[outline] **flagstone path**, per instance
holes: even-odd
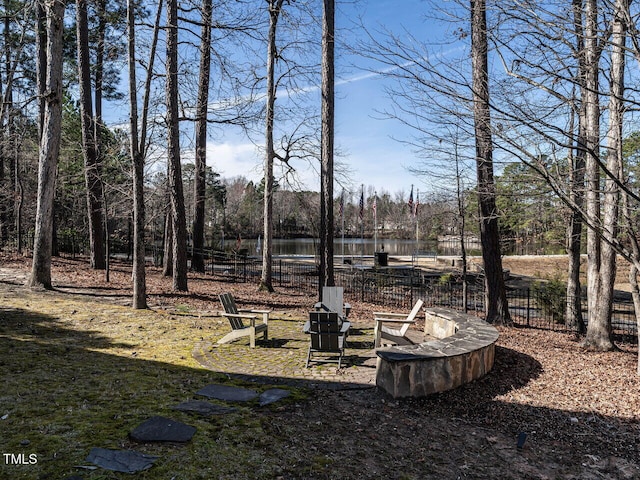
[[[179,444],[189,442],[196,433],[196,428],[182,422],[159,416],[152,416],[129,433],[129,439],[139,443],[153,443],[162,442]],[[117,450],[94,447],[84,461],[104,469],[117,472],[128,473],[135,473],[149,469],[159,457],[147,455],[133,450]],[[260,394],[255,390],[247,388],[218,384],[210,384],[199,390],[194,394],[216,400],[234,403],[250,402],[257,400],[260,407],[277,402],[289,396],[291,391],[278,388],[268,389]],[[212,415],[222,415],[234,412],[235,408],[227,406],[222,406],[199,400],[193,400],[174,406],[175,409],[195,414]],[[81,476],[73,476],[73,480],[82,480]]]

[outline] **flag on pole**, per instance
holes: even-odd
[[[416,197],[414,207],[414,215],[416,218],[418,214],[419,204],[419,190],[416,195]]]
[[[378,192],[374,193],[374,197],[372,205],[372,207],[374,218],[376,217],[377,213],[377,193]]]
[[[359,216],[361,220],[363,219],[364,211],[364,188],[362,188],[361,195],[359,203]]]
[[[343,191],[342,191],[339,203],[339,214],[342,219],[344,216],[344,188]]]
[[[414,205],[413,198],[413,185],[412,185],[410,194],[408,202],[408,207],[409,205],[410,212],[413,212]]]

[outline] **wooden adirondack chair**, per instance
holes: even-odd
[[[306,366],[308,368],[313,354],[318,354],[323,356],[323,362],[337,362],[340,369],[344,353],[345,341],[350,326],[350,322],[339,322],[338,312],[313,311],[309,313],[309,324],[305,328],[305,332],[310,335],[310,342]],[[332,356],[338,354],[337,360]],[[314,360],[318,362],[321,360]]]
[[[322,310],[334,312],[337,312],[342,320],[345,320],[348,316],[351,309],[351,304],[343,302],[344,294],[344,287],[330,287],[324,286],[322,290],[322,301],[315,304],[316,310]]]
[[[412,310],[408,315],[400,313],[392,313],[378,312],[374,313],[375,321],[374,338],[375,336],[374,347],[377,348],[381,346],[383,339],[399,345],[408,345],[415,344],[406,335],[409,328],[415,321],[416,317],[424,303],[420,298],[415,304]]]
[[[238,310],[233,296],[228,293],[218,295],[224,310],[224,315],[229,320],[232,331],[216,342],[220,344],[228,343],[242,337],[249,336],[251,348],[255,348],[256,335],[262,333],[264,341],[268,339],[268,322],[269,310]],[[260,315],[262,314],[263,322],[255,324]],[[250,324],[245,326],[243,319],[248,320]]]

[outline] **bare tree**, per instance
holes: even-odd
[[[139,309],[147,308],[146,293],[145,246],[145,216],[144,189],[144,170],[147,147],[147,126],[153,69],[157,46],[160,18],[163,2],[159,1],[154,27],[143,95],[142,116],[138,115],[138,89],[137,80],[135,5],[133,0],[128,0],[127,5],[128,42],[129,86],[130,120],[130,155],[132,164],[133,182],[133,268],[132,272],[133,290],[132,304],[134,308]]]
[[[173,289],[177,291],[187,291],[187,255],[186,242],[187,238],[185,209],[180,158],[180,141],[179,118],[178,89],[178,9],[177,0],[167,0],[167,30],[166,92],[168,140],[167,153],[169,191],[170,195],[173,253]]]
[[[471,72],[469,73],[468,58],[450,58],[450,52],[443,51],[447,44],[425,44],[406,31],[401,35],[385,30],[381,33],[368,33],[369,45],[363,51],[384,66],[378,73],[397,79],[397,86],[388,90],[394,107],[383,113],[389,117],[415,130],[415,138],[404,141],[425,155],[425,162],[433,163],[433,152],[441,152],[445,150],[441,142],[453,149],[455,146],[447,138],[452,127],[464,138],[475,138],[475,145],[455,143],[465,157],[471,156],[476,167],[477,194],[479,203],[479,218],[485,274],[486,312],[487,321],[510,323],[502,267],[495,183],[493,176],[493,158],[494,142],[491,118],[492,105],[489,93],[488,49],[486,7],[485,1],[457,2],[458,9],[442,9],[433,1],[433,17],[442,14],[456,24],[455,34],[449,41],[458,43],[471,37]],[[435,169],[438,165],[428,165],[426,169]]]
[[[104,269],[106,265],[105,252],[105,236],[102,199],[104,195],[99,163],[96,133],[97,129],[93,113],[89,47],[89,30],[87,14],[87,0],[76,0],[77,47],[78,74],[80,101],[82,140],[82,148],[85,165],[85,176],[90,247],[90,265],[96,269]]]
[[[600,350],[610,350],[614,348],[611,332],[611,322],[613,299],[613,289],[616,273],[616,249],[613,243],[618,236],[620,193],[620,184],[624,181],[622,155],[622,134],[624,110],[624,81],[628,7],[629,3],[625,0],[616,0],[611,25],[610,81],[608,129],[607,133],[606,170],[610,173],[606,176],[602,196],[602,232],[595,232],[601,242],[600,252],[600,268],[597,291],[588,293],[595,295],[595,302],[590,302],[595,309],[590,314],[584,346]],[[589,255],[597,253],[590,250]]]
[[[191,268],[196,271],[204,273],[204,236],[205,214],[206,180],[206,158],[209,85],[211,66],[211,39],[212,17],[212,0],[203,0],[201,7],[202,25],[201,30],[200,63],[198,89],[198,96],[196,108],[196,118],[195,135],[196,139],[195,152],[194,215],[192,233],[193,250]]]
[[[572,6],[560,5],[558,10],[529,11],[532,17],[520,24],[530,14],[514,15],[512,30],[518,33],[513,37],[499,40],[497,34],[494,41],[509,54],[501,54],[507,73],[519,82],[532,88],[526,103],[506,102],[501,111],[502,120],[510,126],[505,131],[519,131],[520,141],[515,141],[516,136],[501,135],[502,144],[510,144],[509,152],[531,165],[573,211],[572,222],[578,221],[587,227],[587,287],[589,319],[584,346],[591,349],[606,350],[613,348],[611,323],[612,289],[616,268],[616,252],[634,264],[638,259],[620,237],[619,203],[621,191],[638,200],[625,184],[621,158],[623,115],[635,101],[627,94],[624,82],[627,29],[632,25],[628,2],[600,2],[588,0],[572,2]],[[575,292],[576,302],[567,306],[569,311],[579,310],[578,243],[570,248],[572,260],[568,293]],[[602,147],[601,123],[602,111],[601,98],[609,96],[606,148]],[[569,161],[573,164],[572,175],[567,182],[562,173],[565,158],[558,158],[558,152],[570,151]],[[609,76],[611,85],[608,93],[602,88],[603,71]],[[514,94],[517,83],[511,83],[505,97],[525,98]],[[579,235],[579,229],[570,224],[570,242]],[[531,152],[542,145],[550,155]],[[567,12],[572,14],[572,31],[566,21]],[[579,326],[579,318],[569,317],[570,322]],[[576,43],[567,48],[572,38],[579,38]],[[558,119],[568,119],[566,129]],[[523,41],[530,34],[532,39]]]
[[[567,286],[566,322],[580,334],[586,333],[586,327],[582,313],[582,296],[580,276],[583,223],[580,210],[584,207],[584,198],[585,159],[586,151],[585,139],[586,113],[583,102],[575,99],[576,106],[571,110],[569,129],[575,132],[577,116],[577,131],[576,138],[569,150],[568,161],[570,168],[570,198],[572,202],[580,207],[580,209],[571,209],[567,230],[568,277]],[[572,91],[579,91],[579,99],[583,98],[585,93],[584,74],[584,41],[582,0],[573,0],[572,11],[576,42],[575,49],[578,61],[576,85]]]
[[[600,192],[600,119],[599,80],[600,50],[598,30],[598,5],[596,0],[585,0],[585,94],[584,98],[586,113],[586,179],[587,185],[585,201],[586,214],[590,217],[596,219],[601,219]],[[601,272],[603,258],[601,254],[602,243],[599,231],[591,228],[587,232],[587,290],[589,310],[589,318],[586,342],[594,345],[599,344],[610,343],[609,325],[610,319],[598,317],[598,313],[601,307],[598,296],[603,290]]]
[[[320,219],[320,250],[319,295],[321,299],[323,286],[331,286],[335,285],[333,264],[334,256],[333,246],[334,226],[333,201],[334,163],[334,115],[335,63],[334,59],[335,41],[335,0],[324,0],[323,5],[322,56],[321,119],[321,196]]]
[[[477,189],[479,205],[481,239],[483,263],[485,272],[485,311],[487,323],[509,323],[510,319],[503,274],[498,223],[498,215],[495,200],[495,184],[493,176],[493,146],[491,132],[489,93],[488,47],[486,11],[486,0],[471,0],[471,37],[474,115],[477,171]]]
[[[259,289],[273,291],[272,276],[273,198],[276,185],[275,164],[282,168],[283,174],[280,180],[291,185],[291,179],[295,177],[296,168],[291,162],[304,158],[316,160],[317,144],[314,129],[316,121],[313,113],[308,113],[309,107],[302,102],[299,97],[304,97],[304,87],[299,87],[299,83],[309,79],[309,73],[315,70],[315,62],[311,67],[306,61],[312,48],[308,39],[313,34],[313,15],[308,3],[302,1],[292,2],[288,0],[268,0],[269,26],[267,36],[266,91],[264,119],[264,181],[262,219],[263,224],[262,269]],[[278,102],[279,109],[275,107],[279,92],[284,92],[284,102]],[[277,131],[284,132],[277,141]]]
[[[52,288],[51,277],[51,266],[53,223],[53,204],[55,189],[56,169],[60,144],[62,112],[62,56],[65,2],[58,0],[45,3],[46,29],[46,55],[38,54],[38,60],[46,59],[45,65],[39,65],[39,72],[46,72],[45,85],[38,90],[43,92],[44,107],[39,159],[37,206],[34,240],[32,270],[27,284],[32,287]],[[45,46],[40,44],[40,48]]]
[[[268,0],[269,28],[267,40],[267,88],[266,111],[264,178],[263,219],[263,236],[262,269],[259,289],[273,292],[272,277],[272,244],[273,228],[272,224],[273,208],[273,196],[274,180],[273,163],[276,156],[274,144],[274,115],[277,86],[275,79],[275,66],[278,53],[277,48],[277,25],[285,0]]]
[[[16,246],[18,251],[22,251],[22,213],[23,197],[21,188],[20,167],[21,147],[26,137],[25,132],[26,114],[21,111],[21,107],[26,108],[30,100],[25,100],[25,92],[30,98],[33,84],[24,82],[24,69],[31,67],[24,64],[24,50],[31,45],[30,32],[32,17],[31,6],[5,0],[2,25],[3,33],[0,39],[4,55],[0,62],[0,183],[2,190],[0,198],[0,241],[4,243],[8,241],[13,217],[13,224],[16,237]]]

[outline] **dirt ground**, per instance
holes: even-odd
[[[393,400],[377,390],[321,391],[289,408],[271,410],[262,425],[273,437],[281,440],[265,447],[267,455],[283,456],[280,479],[304,478],[476,479],[640,479],[640,381],[636,374],[637,350],[636,345],[620,345],[620,351],[603,353],[585,352],[573,336],[551,332],[501,327],[494,370],[483,379],[453,391],[418,400]],[[255,307],[273,307],[303,314],[308,309],[309,297],[282,290],[272,294],[257,291],[256,285],[216,282],[209,277],[191,274],[189,278],[189,293],[172,293],[170,279],[161,277],[158,270],[150,268],[148,272],[149,305],[155,308],[174,310],[182,305],[202,311],[217,310],[217,293],[231,290],[238,302]],[[55,289],[61,295],[87,293],[106,302],[130,303],[130,271],[125,265],[114,265],[109,284],[104,281],[104,273],[90,270],[83,260],[55,259],[53,269]],[[562,257],[510,258],[503,265],[515,275],[549,276],[564,270]],[[26,280],[30,262],[27,258],[4,256],[0,265],[0,288],[15,288]],[[352,301],[354,320],[367,321],[378,306]]]

